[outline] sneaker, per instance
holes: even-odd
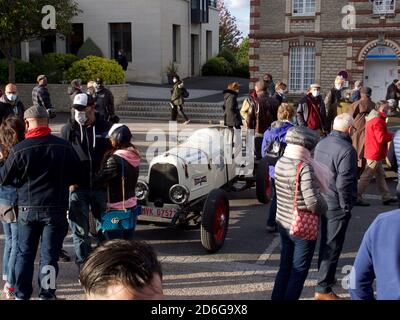
[[[59,255],[59,261],[62,262],[70,262],[71,259],[66,251],[62,249]]]
[[[1,298],[5,300],[15,300],[16,297],[15,296],[14,289],[10,287],[6,288],[4,288],[1,295]]]
[[[188,120],[186,121],[182,124],[187,125],[192,121]]]
[[[370,204],[362,200],[357,200],[355,204],[353,205],[357,206],[361,206],[365,207],[370,206]]]
[[[395,203],[399,202],[398,201],[398,199],[396,198],[392,198],[390,199],[389,199],[382,201],[382,204],[385,205],[389,205]]]

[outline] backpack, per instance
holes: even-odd
[[[266,148],[265,153],[265,158],[267,159],[267,163],[272,166],[275,166],[279,158],[283,156],[285,150],[286,144],[282,141],[283,139],[282,138],[278,140],[275,139],[270,141]]]
[[[182,97],[184,98],[188,98],[189,97],[189,93],[186,88],[183,87],[182,90]]]

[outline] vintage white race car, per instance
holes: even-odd
[[[229,220],[229,202],[226,191],[232,190],[233,184],[239,180],[247,180],[247,186],[251,186],[254,180],[253,167],[251,176],[245,174],[249,166],[240,156],[242,152],[241,141],[236,141],[236,145],[241,147],[231,149],[233,145],[228,143],[232,137],[232,133],[227,127],[212,127],[195,131],[185,142],[153,159],[150,163],[147,177],[138,181],[136,189],[136,193],[141,209],[140,219],[144,219],[148,216],[157,217],[161,220],[169,219],[172,225],[186,225],[193,222],[201,226],[201,241],[204,248],[210,252],[216,252],[222,247],[227,233]],[[266,162],[262,160],[258,165],[256,178],[257,196],[260,202],[267,203],[271,197],[271,190]]]

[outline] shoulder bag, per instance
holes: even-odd
[[[136,216],[131,208],[127,209],[125,207],[125,183],[124,166],[123,159],[121,158],[121,165],[122,171],[121,177],[122,185],[123,209],[109,209],[102,215],[101,220],[101,227],[103,231],[123,230],[127,230],[134,229],[136,224]],[[110,197],[109,186],[107,186],[108,203],[110,203]]]
[[[298,193],[299,189],[300,177],[300,173],[302,168],[303,163],[301,161],[297,167],[296,182],[296,188],[293,209],[293,214],[294,218],[291,225],[289,234],[306,240],[317,240],[318,235],[319,219],[318,215],[306,210],[299,210],[297,204]]]

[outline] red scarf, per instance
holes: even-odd
[[[28,130],[25,135],[25,138],[34,138],[43,137],[51,134],[51,129],[48,127],[41,126],[36,128]]]

